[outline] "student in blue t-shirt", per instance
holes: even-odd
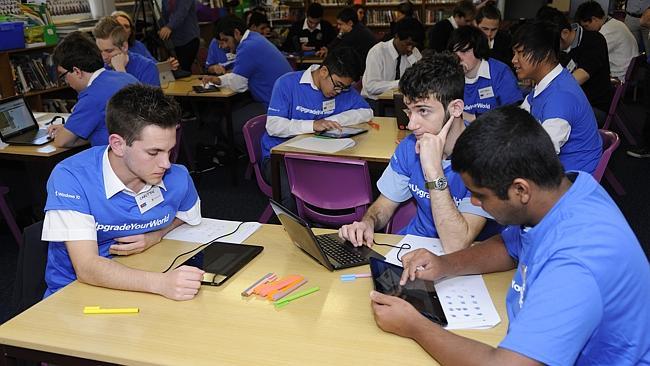
[[[413,198],[417,205],[417,214],[401,233],[440,238],[445,252],[450,253],[469,246],[485,226],[489,215],[482,210],[471,205],[469,193],[459,175],[451,170],[449,158],[457,138],[465,128],[463,118],[463,71],[456,57],[446,52],[425,57],[406,70],[400,79],[399,86],[408,110],[409,120],[408,129],[413,133],[400,142],[388,166],[377,183],[380,195],[360,221],[339,228],[339,235],[356,245],[373,245],[374,232],[383,228],[401,203]]]
[[[500,223],[510,225],[500,234],[462,251],[439,257],[423,249],[402,256],[405,270],[401,280],[403,285],[416,278],[434,280],[444,277],[516,270],[505,299],[508,318],[508,332],[497,348],[449,332],[424,317],[403,299],[374,292],[370,295],[377,324],[386,331],[413,339],[441,364],[556,365],[650,365],[650,338],[646,335],[650,320],[650,266],[634,233],[609,195],[590,174],[583,172],[565,172],[547,133],[527,112],[515,107],[504,107],[486,113],[473,122],[459,138],[453,151],[452,166],[462,177],[472,195],[473,203],[482,207]]]
[[[154,61],[135,53],[129,51],[128,40],[128,35],[122,26],[112,17],[105,17],[100,19],[93,29],[93,35],[98,48],[100,49],[105,64],[106,69],[129,73],[142,83],[154,86],[160,86],[158,70]]]
[[[54,50],[53,59],[60,80],[64,81],[72,88],[78,92],[78,99],[70,116],[65,125],[51,125],[48,129],[48,133],[54,137],[53,144],[58,147],[69,147],[84,144],[86,140],[93,146],[108,144],[108,133],[105,122],[105,110],[107,102],[118,90],[127,85],[137,83],[137,79],[129,74],[104,69],[101,53],[93,41],[87,36],[80,32],[74,32],[65,37]]]
[[[489,48],[487,39],[481,30],[473,26],[462,26],[452,32],[449,40],[448,49],[459,57],[465,73],[464,107],[466,120],[472,121],[479,115],[499,106],[514,104],[519,104],[523,99],[522,93],[518,87],[515,75],[507,65],[493,58],[489,58]]]
[[[272,92],[273,86],[279,77],[293,70],[286,58],[278,49],[261,34],[247,29],[244,21],[237,17],[231,16],[218,21],[216,32],[219,36],[221,41],[229,51],[236,54],[235,60],[232,72],[219,76],[207,76],[203,78],[204,83],[210,82],[224,86],[238,92],[250,91],[252,99],[243,99],[234,106],[232,117],[238,145],[244,146],[240,128],[251,118],[266,113]]]
[[[169,163],[169,155],[176,142],[176,126],[181,116],[180,108],[173,98],[164,96],[162,89],[138,84],[122,89],[111,98],[107,108],[107,123],[110,134],[108,146],[93,147],[63,161],[55,167],[47,183],[47,198],[42,240],[50,241],[45,278],[47,285],[46,297],[75,280],[92,285],[116,289],[154,293],[176,300],[188,300],[193,298],[199,290],[203,271],[194,267],[182,266],[170,272],[158,273],[133,269],[111,260],[113,255],[128,255],[141,252],[158,243],[167,232],[184,223],[196,225],[201,222],[200,201],[191,178],[183,166]]]
[[[532,79],[536,86],[526,97],[521,107],[530,112],[548,133],[566,170],[581,170],[593,174],[602,154],[602,143],[593,111],[584,93],[572,75],[559,64],[559,31],[553,24],[537,21],[521,25],[513,37],[514,53],[513,64],[519,80]]]
[[[351,85],[360,77],[362,62],[354,50],[348,47],[342,47],[331,52],[325,59],[322,65],[312,65],[305,71],[298,71],[286,74],[278,79],[274,87],[267,114],[266,130],[261,139],[262,159],[261,166],[267,182],[271,181],[270,149],[296,135],[336,129],[346,126],[371,121],[373,113],[368,104]],[[282,202],[287,208],[295,207],[285,174],[283,172],[281,192],[283,193]]]

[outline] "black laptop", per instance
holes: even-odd
[[[369,258],[373,257],[384,261],[385,257],[366,246],[354,247],[351,243],[340,238],[337,233],[318,235],[314,235],[308,223],[301,218],[293,214],[287,209],[273,200],[269,200],[272,208],[294,244],[325,267],[331,271],[346,268],[369,264]]]
[[[39,126],[33,114],[22,96],[17,96],[5,99],[0,102],[0,139],[7,144],[20,145],[43,145],[52,140],[45,129],[39,129]]]
[[[406,107],[407,108],[404,102],[403,95],[396,92],[393,97],[394,99],[394,106],[397,125],[400,130],[406,130],[409,122],[409,118],[405,111]]]

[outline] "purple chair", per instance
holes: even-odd
[[[412,198],[400,204],[387,224],[385,229],[385,233],[391,234],[395,234],[399,233],[402,229],[406,227],[415,216],[417,212],[417,206],[415,200]]]
[[[338,227],[342,225],[361,220],[372,200],[372,190],[367,161],[331,157],[297,154],[285,154],[285,163],[290,189],[296,200],[298,215],[304,219],[332,227]]]
[[[594,179],[600,182],[603,176],[618,195],[625,195],[626,193],[620,183],[611,171],[607,167],[609,161],[612,154],[620,144],[620,140],[618,135],[611,131],[600,129],[599,131],[603,144],[603,153],[593,174]]]
[[[13,214],[8,205],[7,201],[5,200],[5,196],[9,191],[8,187],[4,186],[0,186],[0,211],[2,214],[5,221],[8,225],[11,232],[16,242],[19,246],[23,243],[23,239],[22,234],[16,222]]]
[[[625,124],[621,115],[625,114],[621,101],[625,94],[633,76],[635,73],[638,65],[644,62],[645,55],[640,55],[631,60],[625,75],[625,79],[617,83],[611,104],[605,121],[602,128],[605,130],[609,130],[611,125],[615,124],[625,137],[632,145],[636,145],[636,141]]]
[[[253,168],[259,189],[268,197],[272,198],[272,188],[263,178],[259,163],[261,162],[262,155],[260,142],[262,136],[265,131],[266,115],[264,114],[253,118],[246,122],[242,129],[245,141],[250,164]],[[273,214],[272,208],[269,203],[258,220],[261,223],[267,223]]]

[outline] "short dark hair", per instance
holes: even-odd
[[[487,38],[481,30],[473,26],[460,26],[451,33],[448,43],[447,49],[452,52],[465,51],[472,49],[475,57],[479,59],[488,59],[490,52]]]
[[[551,23],[558,27],[558,30],[561,31],[565,29],[571,29],[571,25],[566,15],[557,9],[549,6],[542,6],[538,11],[535,19],[541,21],[546,21]]]
[[[102,60],[101,52],[95,43],[84,33],[76,31],[67,35],[55,48],[53,54],[53,63],[70,72],[75,67],[85,72],[92,73],[104,67],[103,58]]]
[[[347,23],[348,21],[352,21],[353,25],[357,24],[358,22],[358,17],[354,8],[352,7],[344,7],[337,15],[337,19]]]
[[[406,2],[401,2],[397,7],[397,11],[401,12],[403,14],[407,17],[412,17],[414,13],[415,9],[413,4],[409,1],[404,1]]]
[[[529,21],[519,26],[513,37],[512,44],[514,48],[523,47],[523,52],[535,66],[545,61],[555,64],[559,62],[560,48],[560,36],[558,27],[546,21]]]
[[[263,24],[269,24],[269,21],[266,15],[260,13],[256,11],[253,11],[250,16],[248,23],[248,27],[255,26],[257,27]]]
[[[497,7],[492,4],[488,4],[480,9],[477,14],[475,20],[478,25],[484,18],[501,21],[502,20],[502,16],[500,11]]]
[[[400,79],[399,84],[399,89],[404,96],[412,101],[424,99],[430,96],[434,96],[446,109],[450,102],[456,99],[463,99],[465,81],[463,69],[456,56],[448,52],[440,52],[424,57],[406,70]]]
[[[548,134],[538,122],[527,111],[515,106],[505,106],[486,112],[471,123],[456,141],[451,158],[453,171],[468,174],[477,186],[490,189],[502,200],[508,199],[508,190],[515,178],[527,179],[544,188],[555,188],[560,185],[564,174],[564,170]]]
[[[599,3],[595,1],[588,1],[581,4],[577,9],[574,16],[575,21],[580,22],[590,21],[592,17],[601,18],[605,18],[605,13],[603,9]]]
[[[181,108],[174,98],[164,94],[161,88],[142,84],[133,84],[123,88],[111,97],[106,108],[106,122],[109,134],[116,134],[125,139],[127,145],[131,146],[133,142],[139,139],[142,130],[149,125],[154,125],[164,129],[176,127],[181,118]]]
[[[223,33],[224,35],[234,37],[234,32],[236,28],[243,35],[247,29],[245,22],[240,18],[234,15],[230,15],[218,21],[215,26],[215,34],[218,38],[219,34]]]
[[[307,9],[307,16],[313,18],[322,18],[323,16],[324,11],[322,5],[319,3],[311,2],[313,3],[310,3]]]
[[[396,36],[401,40],[405,40],[410,38],[413,41],[418,44],[421,44],[424,40],[425,35],[424,33],[424,29],[421,24],[417,19],[410,17],[406,17],[395,23],[394,34]]]
[[[350,47],[337,47],[328,53],[322,65],[327,67],[331,74],[341,77],[349,77],[356,82],[360,78],[363,66],[361,59],[356,51]]]
[[[457,17],[470,18],[474,18],[476,12],[476,8],[471,0],[462,0],[457,3],[453,9],[453,16]]]

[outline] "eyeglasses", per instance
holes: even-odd
[[[58,81],[61,82],[65,82],[65,79],[66,75],[71,71],[67,70],[66,71],[58,76]]]
[[[336,83],[332,77],[332,74],[328,72],[329,77],[332,83],[334,91],[339,93],[348,91],[351,89],[351,85],[343,85]]]

